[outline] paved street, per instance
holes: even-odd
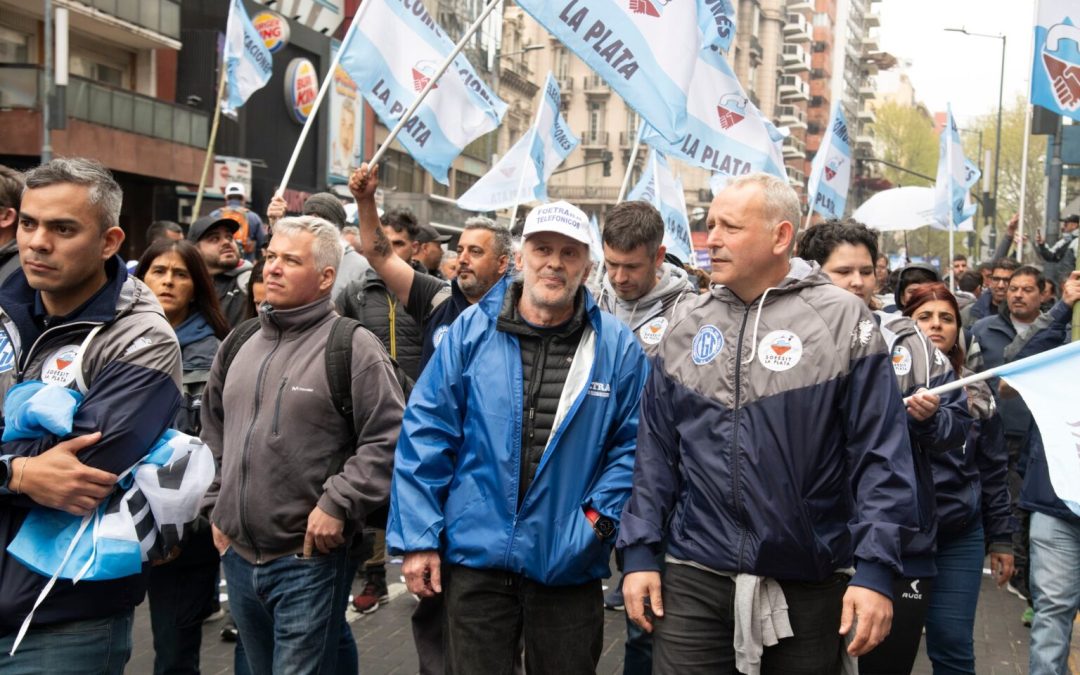
[[[402,583],[391,585],[392,602],[369,616],[350,612],[349,618],[359,646],[361,671],[364,675],[412,674],[418,672],[409,619],[416,602],[405,590]],[[980,675],[1026,674],[1028,658],[1028,630],[1019,622],[1025,604],[1015,596],[995,588],[985,576],[978,611],[975,638],[977,669]],[[232,645],[220,640],[218,634],[222,621],[216,621],[205,625],[202,653],[202,672],[208,675],[232,673]],[[621,673],[625,627],[622,613],[606,612],[604,649],[598,672],[605,675]],[[152,673],[153,654],[148,615],[145,603],[136,610],[135,649],[126,672],[132,674]],[[1073,650],[1070,665],[1072,674],[1080,675],[1080,641],[1074,632]],[[931,666],[924,654],[920,655],[913,672],[918,675],[931,675]],[[391,565],[389,579],[400,579],[399,568]],[[356,582],[354,592],[361,590]]]

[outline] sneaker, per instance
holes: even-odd
[[[1033,608],[1027,607],[1024,612],[1021,619],[1022,623],[1025,627],[1031,627],[1033,620]]]
[[[222,641],[233,643],[237,642],[238,631],[234,622],[230,620],[221,628],[220,635]]]
[[[1023,600],[1028,600],[1029,598],[1027,594],[1018,586],[1014,583],[1015,579],[1010,579],[1007,583],[1005,587],[1007,591],[1018,597]]]
[[[369,614],[377,611],[380,605],[385,603],[381,598],[374,584],[369,580],[365,585],[363,591],[354,597],[352,602],[354,609],[362,614]]]
[[[604,599],[604,605],[605,609],[613,611],[620,611],[624,610],[624,599],[620,584],[620,585],[607,594]]]

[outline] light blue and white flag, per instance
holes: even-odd
[[[672,143],[654,128],[647,127],[641,139],[667,155],[720,174],[733,176],[762,171],[786,178],[782,144],[786,135],[765,118],[748,97],[723,56],[714,50],[703,49],[697,62],[691,83],[685,134]]]
[[[232,0],[228,16],[224,49],[224,61],[227,77],[226,93],[221,102],[222,112],[235,119],[236,112],[254,92],[264,86],[271,77],[273,64],[272,55],[266,47],[258,31],[254,26],[244,7],[242,0]]]
[[[965,159],[958,129],[951,111],[951,105],[948,105],[946,123],[941,133],[939,147],[939,161],[935,186],[935,209],[934,218],[939,227],[952,230],[973,216],[976,209],[970,200],[969,189],[978,182],[981,173],[975,165]]]
[[[812,163],[808,186],[808,194],[812,200],[812,209],[827,218],[839,219],[843,217],[850,181],[852,156],[849,130],[840,101],[835,103],[827,132]]]
[[[491,211],[533,201],[547,201],[546,181],[578,144],[579,140],[570,130],[560,112],[561,95],[554,77],[549,73],[544,86],[542,99],[532,126],[483,177],[456,201],[460,208],[475,211]]]
[[[663,154],[654,148],[643,173],[638,182],[626,197],[628,201],[645,201],[654,205],[660,213],[664,221],[665,229],[663,244],[668,252],[684,263],[693,262],[693,253],[683,187],[680,179],[673,174],[666,158]]]
[[[604,260],[602,237],[596,215],[592,214],[589,221],[590,247],[590,255],[593,262],[599,265]]]
[[[1031,102],[1080,122],[1080,5],[1074,0],[1039,0],[1033,54]]]
[[[409,9],[403,2],[387,0],[365,0],[357,26],[342,48],[340,64],[357,84],[362,95],[387,127],[393,128],[456,46],[418,1]],[[477,74],[466,58],[459,53],[396,138],[417,162],[442,184],[448,184],[448,170],[453,161],[469,143],[498,127],[507,107]]]
[[[687,97],[699,49],[726,48],[734,34],[734,23],[730,0],[672,1],[668,0],[518,0],[518,4],[571,51],[584,61],[662,136],[674,142],[685,134]]]
[[[1080,516],[1080,409],[1075,404],[1075,383],[1080,374],[1080,342],[1073,342],[1063,346],[995,369],[1008,384],[1020,393],[1032,414],[1041,434],[1052,486],[1058,497],[1076,514]]]

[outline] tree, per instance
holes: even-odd
[[[912,171],[933,177],[936,172],[938,157],[938,141],[932,120],[922,107],[907,107],[890,101],[875,110],[876,119],[873,125],[875,140],[875,152],[878,158]],[[874,169],[893,184],[899,186],[928,186],[927,180],[885,165],[877,165]]]

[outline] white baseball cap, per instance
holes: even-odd
[[[232,182],[226,185],[225,195],[226,197],[235,196],[245,196],[245,190],[243,185],[238,182]]]
[[[523,230],[523,240],[534,234],[545,232],[560,234],[586,245],[590,247],[591,241],[588,218],[582,210],[565,201],[557,201],[539,206],[531,210],[526,219]]]

